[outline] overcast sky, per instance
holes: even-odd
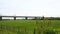
[[[29,16],[55,16],[60,17],[60,0],[0,0],[0,15],[16,15]]]

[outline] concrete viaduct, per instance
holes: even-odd
[[[36,19],[40,17],[38,16],[0,16],[0,20],[2,20],[2,17],[13,17],[15,21],[17,17],[21,17],[26,19],[27,20],[29,18],[35,18]],[[43,18],[44,18],[44,17],[43,16]]]

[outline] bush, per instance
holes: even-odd
[[[46,29],[44,32],[44,34],[56,34],[56,32],[52,29],[53,30]]]

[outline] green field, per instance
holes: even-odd
[[[60,20],[1,20],[0,23],[0,34],[44,34],[43,33],[46,29],[52,30],[52,29],[57,33],[55,34],[60,34]],[[41,32],[41,33],[40,33],[40,32]]]

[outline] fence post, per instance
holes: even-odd
[[[17,34],[20,34],[20,27],[18,25],[18,29]]]
[[[34,34],[35,34],[36,30],[35,32],[35,27],[34,29]]]

